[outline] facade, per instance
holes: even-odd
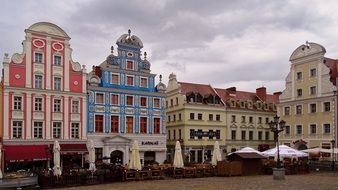
[[[297,149],[304,149],[314,147],[330,148],[332,143],[331,141],[337,137],[336,135],[335,110],[336,99],[335,92],[337,88],[330,82],[330,69],[335,72],[336,64],[336,60],[329,59],[324,57],[326,51],[324,47],[319,44],[306,42],[307,43],[298,47],[292,54],[290,58],[291,66],[290,71],[286,78],[286,85],[285,89],[280,97],[280,103],[278,106],[278,110],[279,114],[284,121],[286,121],[286,127],[281,137],[281,142]]]
[[[274,145],[274,137],[269,127],[268,122],[272,121],[274,116],[277,114],[277,104],[280,91],[273,94],[267,94],[265,87],[257,88],[255,92],[245,92],[236,90],[236,87],[232,87],[227,89],[220,89],[216,88],[216,91],[225,103],[226,109],[226,152],[232,152],[240,149],[244,147],[249,147],[263,151]]]
[[[3,106],[4,110],[3,119],[3,144],[4,158],[7,170],[28,168],[32,166],[37,167],[48,167],[49,162],[52,157],[52,147],[55,140],[58,140],[61,146],[61,163],[64,168],[75,164],[82,165],[86,148],[86,108],[86,71],[78,62],[74,62],[71,57],[72,51],[69,43],[70,37],[59,27],[51,23],[44,22],[40,22],[32,25],[25,31],[26,35],[23,44],[23,52],[14,54],[10,59],[6,53],[3,63]]]
[[[117,41],[117,55],[114,55],[112,46],[111,53],[103,63],[96,67],[93,67],[93,71],[89,74],[88,79],[89,86],[88,95],[88,139],[92,139],[95,145],[96,159],[105,162],[116,164],[128,164],[130,157],[132,144],[135,139],[139,142],[140,154],[141,163],[145,165],[155,162],[161,163],[165,160],[166,150],[166,142],[165,111],[164,106],[166,86],[161,81],[161,75],[159,84],[155,86],[155,74],[150,73],[150,64],[146,57],[146,53],[144,53],[144,59],[141,59],[141,49],[143,45],[142,41],[135,35],[131,35],[129,29],[128,34],[123,34]]]
[[[172,161],[174,157],[175,147],[175,142],[180,140],[185,161],[199,163],[211,161],[215,141],[219,141],[220,149],[224,150],[226,146],[226,122],[225,107],[223,102],[211,85],[178,82],[175,74],[171,74],[169,77],[169,81],[167,90],[166,103],[167,127],[167,134],[168,160]]]

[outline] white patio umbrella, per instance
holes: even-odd
[[[57,140],[55,140],[53,148],[54,164],[53,170],[54,174],[54,175],[59,176],[61,176],[60,158],[60,151],[61,149],[59,144]]]
[[[89,169],[92,173],[96,171],[95,160],[95,150],[93,140],[89,140],[88,145],[87,143],[87,147],[89,154]]]
[[[219,142],[217,141],[215,141],[213,153],[211,164],[214,166],[218,165],[217,164],[217,161],[221,161],[222,159],[221,153],[220,151]]]
[[[178,141],[176,141],[175,150],[174,158],[173,167],[176,168],[183,168],[184,166],[181,147],[180,144],[180,142]]]
[[[279,145],[279,153],[280,157],[285,158],[303,157],[307,157],[308,155],[308,154],[298,150],[292,148],[285,145]],[[277,147],[270,149],[263,152],[262,153],[263,156],[272,157],[277,157]]]
[[[262,152],[261,152],[250,147],[245,147],[241,149],[236,151],[235,153],[256,153],[262,155]]]
[[[132,151],[129,164],[128,168],[130,169],[141,170],[142,168],[140,159],[139,150],[138,142],[135,140],[132,146]]]

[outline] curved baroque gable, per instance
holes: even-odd
[[[69,38],[69,37],[65,31],[63,29],[56,25],[48,22],[39,22],[30,26],[28,29],[29,30],[45,33],[51,34],[53,35],[65,37],[65,38]]]
[[[317,54],[320,53],[326,54],[326,50],[322,45],[315,43],[310,42],[302,45],[297,48],[294,51],[291,55],[289,60],[292,61],[296,59],[297,59],[311,55]]]

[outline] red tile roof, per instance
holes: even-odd
[[[338,63],[338,60],[335,60],[330,58],[326,58],[324,59],[324,63],[330,70],[330,81],[334,84],[332,85],[336,85],[336,78],[338,75],[338,65],[337,67]]]
[[[191,93],[189,92],[199,93],[203,96],[213,94],[211,95],[215,95],[215,93],[211,85],[202,84],[190,83],[182,82],[178,82],[181,86],[181,93],[184,94]]]
[[[230,88],[226,89],[215,88],[216,92],[218,93],[222,100],[226,102],[228,100],[231,98],[235,99],[236,100],[250,100],[254,102],[255,102],[258,100],[260,100],[256,93],[252,92],[238,91],[234,91]],[[279,93],[272,94],[274,95],[268,94],[266,96],[266,103],[277,103],[279,100]]]

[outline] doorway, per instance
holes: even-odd
[[[111,160],[110,161],[111,164],[118,165],[123,165],[123,152],[119,150],[114,150],[116,151],[111,152],[110,157]]]

